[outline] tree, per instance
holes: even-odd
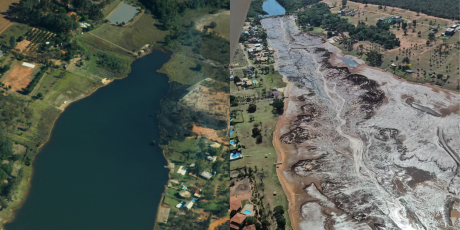
[[[257,219],[253,216],[248,216],[245,221],[246,225],[247,226],[252,225],[256,223],[257,223]]]
[[[367,58],[366,59],[369,63],[369,65],[374,66],[380,66],[382,64],[383,60],[383,55],[377,51],[375,50],[371,50],[366,53]]]
[[[13,49],[14,48],[17,46],[16,38],[17,37],[13,35],[13,36],[10,37],[10,45]]]
[[[428,40],[431,42],[434,42],[436,39],[436,37],[434,33],[430,32],[428,36]]]
[[[1,208],[2,210],[7,208],[8,207],[8,203],[7,202],[5,198],[4,200],[3,196],[1,199],[0,197],[0,202]]]
[[[262,135],[258,135],[256,138],[256,143],[258,144],[262,143]]]
[[[202,65],[199,63],[197,63],[195,69],[195,70],[200,71],[202,70]]]
[[[347,0],[342,0],[342,8],[345,8],[347,3]]]
[[[22,35],[18,37],[18,41],[20,42],[24,40],[26,38]]]
[[[419,32],[417,34],[420,39],[421,36],[421,31],[417,31]]]
[[[252,136],[255,137],[259,136],[260,135],[260,131],[259,128],[255,127],[252,129]]]
[[[255,112],[257,108],[255,104],[250,104],[248,107],[247,112],[250,113],[254,113]]]
[[[274,109],[274,111],[273,112],[280,115],[283,114],[284,110],[284,101],[280,99],[278,99],[273,101],[272,105]]]
[[[216,27],[217,25],[217,23],[215,22],[211,22],[209,26],[210,29],[211,27],[211,29]]]

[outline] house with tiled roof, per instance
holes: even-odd
[[[242,204],[241,199],[240,199],[236,197],[232,196],[231,198],[230,196],[230,210],[231,212],[234,211],[238,212],[242,207]]]
[[[240,214],[242,213],[238,213],[230,219],[230,229],[234,230],[238,230],[242,229],[242,228],[244,224],[245,218],[246,220],[246,215]]]

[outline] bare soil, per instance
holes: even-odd
[[[16,47],[18,49],[20,49],[20,51],[25,51],[25,50],[27,47],[31,42],[32,41],[24,40],[20,42],[19,42]]]
[[[32,68],[22,66],[22,63],[17,63],[16,67],[13,68],[6,77],[3,81],[4,84],[12,87],[11,90],[14,91],[21,90],[22,88],[26,88],[33,79],[33,77],[29,75],[35,70]]]
[[[13,22],[12,22],[7,19],[6,18],[6,12],[8,11],[9,7],[12,3],[18,3],[21,1],[19,0],[3,0],[1,1],[0,2],[0,34],[4,32],[7,28],[13,24]]]
[[[229,142],[228,138],[223,137],[219,137],[216,130],[215,130],[208,128],[197,126],[194,123],[193,127],[192,132],[196,134],[200,135],[207,138],[211,140],[214,140],[224,144],[229,144]]]

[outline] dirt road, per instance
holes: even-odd
[[[134,55],[137,55],[131,51],[128,50],[124,48],[109,41],[98,36],[93,34],[90,32],[87,33],[90,34],[95,37],[106,42],[119,48],[125,51]]]
[[[230,217],[228,216],[221,218],[211,223],[208,230],[213,230],[220,225],[230,220]]]

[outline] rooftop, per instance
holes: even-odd
[[[233,223],[231,222],[241,225],[243,223],[246,218],[246,216],[240,213],[238,213],[232,218],[231,218],[230,222]]]
[[[230,198],[230,209],[231,211],[235,210],[239,210],[241,207],[241,200],[238,198],[233,196],[231,197]]]

